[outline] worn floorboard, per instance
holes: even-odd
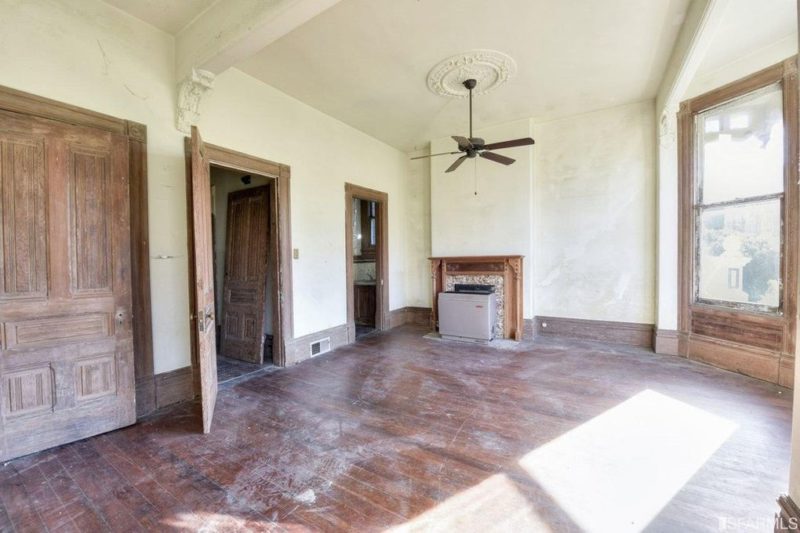
[[[8,462],[0,467],[0,531],[338,531],[642,531],[768,531],[776,497],[787,487],[792,392],[766,383],[699,364],[638,349],[547,337],[502,350],[423,339],[424,329],[408,326],[366,337],[358,343],[287,369],[259,373],[221,389],[211,434],[201,435],[197,403],[172,406],[132,427]]]

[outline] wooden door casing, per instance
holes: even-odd
[[[374,326],[378,330],[389,328],[389,285],[388,281],[389,249],[389,232],[388,228],[389,218],[389,194],[345,182],[345,253],[347,308],[347,330],[348,342],[353,342],[355,338],[355,301],[356,291],[354,290],[353,217],[353,199],[360,199],[377,202],[376,221],[377,246],[375,256],[375,305],[376,309]]]
[[[263,363],[265,335],[265,310],[267,291],[269,235],[269,185],[232,192],[228,195],[223,294],[223,309],[221,353],[227,357],[259,364]]]
[[[214,287],[213,253],[211,215],[210,165],[202,139],[197,128],[193,125],[191,132],[192,203],[194,256],[195,292],[196,342],[200,375],[200,390],[202,413],[203,433],[210,432],[217,395],[216,334]]]
[[[125,135],[0,110],[0,235],[0,329],[0,461],[135,423],[135,407],[131,283],[128,141]]]

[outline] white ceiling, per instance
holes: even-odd
[[[237,66],[247,73],[312,106],[402,150],[425,147],[430,139],[467,132],[467,102],[431,94],[426,85],[426,75],[437,62],[451,55],[477,48],[495,49],[510,55],[518,64],[518,76],[488,95],[475,98],[476,128],[528,117],[543,119],[584,112],[654,97],[690,0],[510,0],[491,2],[480,0],[343,0],[339,3]]]
[[[197,16],[218,0],[103,0],[108,4],[112,5],[168,33],[175,35]]]
[[[690,0],[506,0],[342,0],[337,4],[237,66],[247,73],[312,106],[404,151],[425,147],[430,139],[467,132],[467,102],[435,95],[426,88],[426,75],[435,64],[449,56],[477,48],[495,49],[510,55],[518,64],[518,76],[490,94],[475,98],[475,128],[531,117],[543,120],[654,97]],[[699,75],[719,69],[749,53],[797,33],[796,0],[729,0],[722,21],[698,70]],[[115,7],[174,35],[219,0],[104,0]]]
[[[797,34],[797,0],[730,0],[706,54],[697,72],[701,74],[712,71],[732,62],[758,49],[773,43],[783,38]]]

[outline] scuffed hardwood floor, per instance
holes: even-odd
[[[262,374],[220,391],[212,434],[201,435],[197,403],[175,406],[132,427],[12,461],[0,467],[0,531],[133,531],[142,530],[271,531],[426,531],[714,531],[769,530],[776,497],[787,489],[792,391],[728,372],[639,349],[552,338],[525,342],[519,350],[499,350],[423,339],[424,330],[409,326],[369,337],[356,344],[288,369]]]

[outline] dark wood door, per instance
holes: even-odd
[[[127,139],[118,134],[10,113],[0,113],[0,305],[0,461],[9,459],[135,423],[135,408],[131,306],[128,157]]]
[[[372,285],[357,284],[354,286],[355,294],[354,300],[355,304],[354,319],[355,323],[361,325],[376,326],[376,287],[373,283]]]
[[[191,130],[192,205],[194,254],[196,283],[195,287],[196,341],[200,371],[200,389],[203,429],[204,433],[210,432],[217,395],[216,334],[214,288],[210,176],[210,166],[202,139],[197,128],[193,126]]]
[[[265,335],[265,308],[268,270],[267,253],[269,241],[269,186],[264,186],[233,192],[228,195],[225,262],[223,300],[222,355],[259,364],[263,363]]]

